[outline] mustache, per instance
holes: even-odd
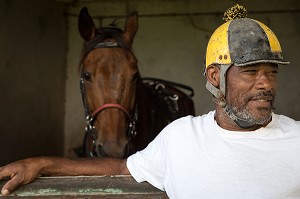
[[[262,91],[255,94],[251,95],[250,95],[245,98],[245,102],[248,102],[252,100],[265,100],[272,101],[272,103],[275,99],[276,95],[270,91]]]

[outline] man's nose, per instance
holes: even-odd
[[[256,89],[260,90],[264,90],[268,91],[274,88],[276,84],[276,80],[274,80],[274,78],[269,76],[269,75],[265,73],[260,73],[262,74],[258,74],[256,80]]]

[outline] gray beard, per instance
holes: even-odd
[[[225,113],[240,127],[243,128],[249,128],[253,127],[257,125],[262,125],[268,123],[271,119],[272,115],[271,112],[271,110],[269,115],[267,115],[257,118],[252,115],[248,110],[247,107],[245,107],[241,110],[240,110],[236,107],[234,107],[231,105],[227,103],[226,102],[226,106],[224,108]]]

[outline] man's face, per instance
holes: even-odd
[[[226,89],[227,89],[226,95],[227,107],[233,114],[239,118],[255,124],[262,125],[266,124],[270,121],[276,93],[277,81],[277,76],[278,68],[276,64],[270,64],[265,63],[263,64],[257,64],[244,67],[240,67],[234,66],[230,67],[227,73],[227,85]]]

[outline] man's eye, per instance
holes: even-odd
[[[93,80],[92,79],[91,74],[87,72],[84,72],[83,75],[84,80],[89,81]]]
[[[278,71],[271,71],[269,74],[269,76],[276,77],[277,77]]]
[[[243,73],[250,74],[256,74],[256,70],[247,70],[243,71]]]

